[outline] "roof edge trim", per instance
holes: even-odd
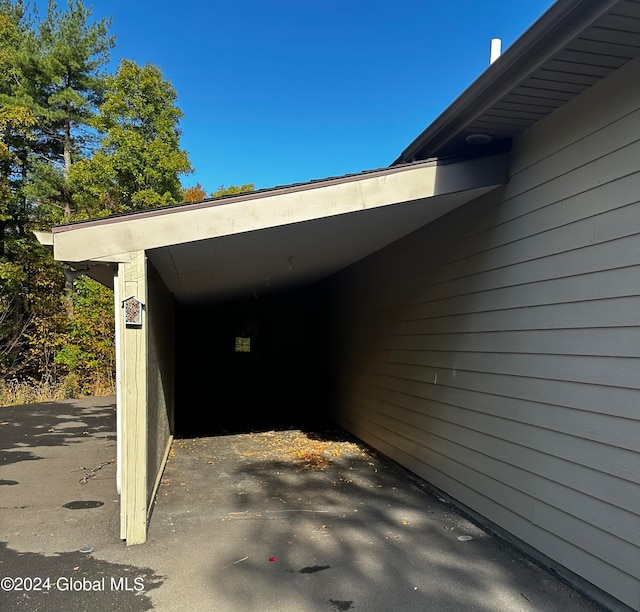
[[[461,194],[504,184],[508,179],[508,154],[496,156],[489,156],[452,163],[436,164],[416,164],[382,173],[363,174],[357,180],[322,183],[322,188],[297,190],[277,190],[258,198],[231,199],[232,206],[204,204],[145,211],[131,215],[63,227],[61,231],[54,233],[54,259],[73,262],[119,258],[124,254],[233,235],[367,211],[410,202],[434,202],[441,196],[461,199]]]
[[[372,178],[385,176],[422,167],[441,166],[463,160],[452,158],[448,159],[430,159],[404,164],[359,172],[336,177],[312,180],[307,182],[269,188],[214,198],[209,198],[195,203],[184,203],[108,216],[108,217],[78,221],[52,227],[51,232],[55,234],[76,229],[80,226],[85,227],[115,223],[128,218],[159,216],[182,210],[194,210],[271,197],[275,195],[300,192],[358,181],[364,178]]]
[[[391,166],[409,163],[414,160],[415,156],[429,144],[426,155],[431,156],[471,120],[480,115],[500,99],[518,83],[523,81],[573,37],[617,4],[619,0],[559,0],[550,7],[511,45],[419,135],[409,144]]]
[[[53,232],[47,232],[35,230],[34,229],[33,233],[38,241],[42,246],[52,247],[54,242],[53,241]]]

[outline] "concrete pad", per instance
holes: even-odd
[[[436,610],[495,611],[588,611],[604,610],[534,563],[519,550],[483,530],[431,493],[423,482],[338,430],[307,431],[295,429],[237,433],[212,437],[176,440],[159,490],[146,544],[128,547],[119,540],[119,513],[115,485],[115,422],[113,398],[96,398],[0,409],[0,578],[49,578],[58,588],[12,591],[0,591],[0,610],[214,610],[222,612],[277,610],[302,612],[357,610],[388,612]],[[76,501],[81,508],[73,510],[63,505]]]

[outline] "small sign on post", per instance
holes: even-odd
[[[141,326],[142,324],[142,313],[144,305],[141,301],[134,296],[130,296],[122,300],[122,306],[124,309],[124,321],[126,326],[132,327]]]

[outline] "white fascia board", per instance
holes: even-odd
[[[358,175],[354,178],[330,180],[255,194],[248,194],[220,202],[208,202],[143,212],[121,217],[54,228],[54,259],[70,262],[104,260],[127,253],[280,226],[406,202],[421,200],[484,186],[503,184],[506,180],[507,156],[496,156],[461,162],[442,164],[433,161]]]
[[[38,231],[34,230],[33,233],[40,244],[44,246],[53,246],[54,243],[53,234],[52,232],[48,232]]]

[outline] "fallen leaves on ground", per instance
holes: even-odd
[[[353,456],[361,456],[366,453],[358,444],[346,441],[332,441],[315,439],[300,431],[271,431],[252,435],[259,438],[257,446],[260,450],[243,452],[243,456],[259,456],[267,458],[293,462],[300,469],[312,469],[321,470],[326,468],[331,464],[331,460],[344,455]]]

